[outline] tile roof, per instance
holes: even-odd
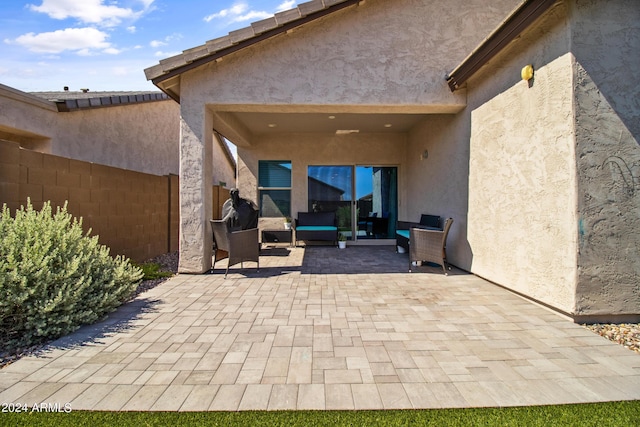
[[[62,91],[60,92],[30,92],[29,94],[42,99],[55,103],[59,112],[66,112],[83,109],[96,108],[148,102],[160,101],[170,99],[167,95],[159,91],[93,92]]]
[[[202,45],[186,50],[181,54],[161,60],[158,65],[145,69],[147,80],[165,79],[188,69],[198,66],[235,51],[286,31],[290,29],[362,1],[364,0],[313,0],[308,2],[300,4],[296,8],[277,13],[272,17],[252,23],[250,26],[230,32],[228,35],[211,40]]]

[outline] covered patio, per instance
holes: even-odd
[[[408,273],[407,254],[398,254],[388,246],[290,248],[281,246],[265,248],[261,254],[261,268],[258,274],[253,263],[232,267],[225,281],[223,261],[211,275],[178,275],[144,293],[99,324],[89,326],[0,370],[0,401],[70,404],[72,410],[133,410],[170,411],[217,410],[330,410],[517,406],[640,399],[640,356],[599,336],[555,312],[471,274],[455,269],[446,277],[439,268],[422,267],[419,272]]]
[[[281,229],[285,218],[307,212],[336,211],[352,243],[393,243],[395,221],[416,221],[425,213],[455,220],[448,237],[447,255],[451,263],[572,316],[576,321],[638,322],[640,257],[636,231],[640,225],[640,205],[634,183],[638,182],[639,147],[638,90],[632,70],[638,69],[638,10],[629,1],[601,2],[522,0],[474,1],[440,3],[409,0],[312,0],[174,55],[145,70],[147,79],[180,104],[180,272],[200,274],[211,269],[211,185],[221,180],[212,147],[214,135],[222,135],[237,146],[236,186],[242,196],[260,207],[259,229]],[[271,169],[289,172],[276,181],[269,175]],[[368,178],[359,179],[358,170],[372,170]],[[339,190],[316,194],[319,187]]]

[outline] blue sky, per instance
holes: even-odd
[[[268,18],[278,11],[290,9],[305,0],[193,0],[2,0],[0,7],[0,83],[24,91],[60,91],[67,85],[72,91],[87,87],[92,91],[158,90],[145,78],[144,69],[157,64],[160,60],[174,55],[262,19]]]

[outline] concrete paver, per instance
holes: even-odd
[[[456,270],[445,277],[439,268],[421,267],[408,274],[406,254],[396,254],[392,248],[371,246],[340,249],[329,247],[263,249],[259,274],[251,263],[232,267],[228,279],[223,279],[224,261],[212,275],[179,275],[142,294],[99,324],[88,326],[0,370],[0,402],[67,404],[74,410],[152,410],[170,411],[225,410],[455,408],[459,407],[539,405],[640,399],[640,355],[614,344],[560,315],[479,278]]]

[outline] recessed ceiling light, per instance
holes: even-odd
[[[334,119],[337,117],[333,115],[331,115],[327,117],[329,118],[327,119]]]
[[[267,127],[271,128],[275,128],[277,125],[273,123],[271,123],[267,125],[269,126]]]
[[[383,127],[387,128],[391,128],[392,126],[392,124],[388,123],[383,125],[385,126]]]

